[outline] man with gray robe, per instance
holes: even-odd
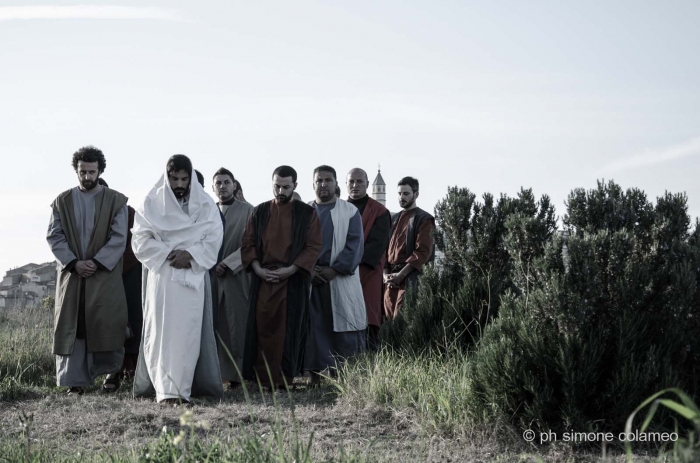
[[[312,373],[312,383],[317,383],[320,378],[319,373],[327,369],[333,374],[339,363],[366,349],[367,316],[358,268],[364,252],[364,235],[360,213],[355,206],[335,196],[337,182],[336,171],[331,166],[320,166],[314,172],[314,186],[316,193],[316,201],[310,203],[316,210],[321,223],[323,246],[317,261],[316,271],[312,279],[312,289],[310,303],[310,328],[305,357],[305,369]]]
[[[219,261],[213,272],[216,279],[215,287],[216,291],[214,318],[214,327],[217,333],[218,351],[222,379],[229,383],[231,387],[237,387],[242,381],[241,375],[247,323],[251,275],[243,269],[241,254],[242,237],[249,217],[254,207],[248,203],[235,199],[236,180],[230,171],[222,167],[213,176],[213,191],[219,199],[218,206],[222,215],[224,226],[223,244],[219,254]]]
[[[78,176],[79,186],[61,193],[52,203],[52,215],[47,234],[47,240],[58,263],[56,293],[54,342],[53,352],[56,356],[57,385],[67,387],[70,394],[82,394],[85,387],[92,386],[97,376],[120,371],[123,361],[127,319],[127,306],[122,280],[122,257],[126,246],[127,228],[127,198],[119,192],[99,185],[97,180],[107,165],[102,151],[87,145],[73,154],[73,166]]]

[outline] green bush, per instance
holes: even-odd
[[[485,325],[499,313],[500,297],[508,291],[520,292],[512,279],[513,269],[516,263],[506,247],[509,218],[515,216],[528,220],[530,234],[523,246],[529,253],[519,257],[529,260],[543,252],[545,243],[556,232],[556,220],[554,208],[546,195],[537,202],[531,190],[522,190],[513,198],[502,195],[496,202],[491,194],[485,194],[482,202],[477,201],[475,195],[467,189],[452,187],[445,198],[434,208],[438,231],[435,237],[436,246],[445,256],[439,272],[436,268],[425,268],[418,294],[408,294],[404,307],[395,321],[382,326],[382,340],[394,347],[408,348],[418,352],[427,348],[445,351],[454,347],[466,350],[478,340]]]
[[[653,206],[641,191],[634,189],[623,192],[619,186],[611,182],[590,191],[576,190],[569,195],[564,223],[569,239],[555,237],[544,244],[545,251],[531,260],[530,264],[514,265],[512,280],[519,291],[510,292],[502,298],[499,317],[486,330],[470,362],[472,393],[476,395],[481,406],[499,416],[511,416],[519,425],[543,429],[622,429],[625,417],[640,403],[654,392],[671,387],[681,388],[694,394],[698,391],[697,365],[699,360],[697,323],[700,312],[698,301],[698,228],[690,235],[686,196],[666,194]],[[530,218],[511,217],[506,243],[511,257],[530,253],[522,243],[532,237]],[[568,264],[564,259],[564,244],[567,250]]]

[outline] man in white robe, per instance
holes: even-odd
[[[132,246],[135,255],[145,267],[143,292],[144,304],[142,341],[134,386],[134,396],[156,394],[156,401],[189,402],[192,394],[219,396],[223,394],[212,324],[212,303],[208,269],[217,264],[217,254],[222,243],[223,231],[219,210],[213,200],[193,178],[194,171],[190,159],[183,155],[174,155],[169,160],[164,174],[137,210],[134,222]]]

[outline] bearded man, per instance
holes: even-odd
[[[86,146],[74,153],[72,164],[79,181],[79,186],[61,193],[52,203],[52,215],[47,234],[47,240],[58,263],[58,274],[56,288],[55,321],[53,352],[56,357],[57,385],[67,387],[70,394],[83,394],[84,388],[92,386],[97,376],[119,372],[123,362],[127,320],[127,305],[122,279],[122,262],[127,236],[127,198],[119,192],[99,185],[98,180],[107,166],[103,152],[92,146]]]
[[[364,250],[364,242],[361,216],[356,207],[341,199],[336,197],[337,179],[335,169],[323,164],[314,170],[314,188],[317,198],[312,204],[318,215],[321,223],[323,246],[316,263],[316,272],[312,281],[311,306],[311,325],[304,367],[312,373],[312,383],[317,383],[320,378],[319,373],[327,369],[333,374],[339,363],[366,349],[367,316],[358,269]]]
[[[135,255],[144,266],[143,289],[143,334],[134,386],[134,396],[156,395],[157,402],[189,402],[191,395],[222,396],[223,392],[213,330],[211,289],[208,270],[215,265],[222,241],[223,229],[219,211],[212,199],[193,178],[195,174],[190,159],[183,155],[174,155],[168,160],[165,172],[136,211],[134,223],[132,246]]]
[[[358,210],[362,218],[364,242],[364,250],[360,264],[359,269],[368,322],[367,339],[368,347],[373,350],[378,349],[378,335],[381,324],[382,316],[383,282],[383,271],[386,260],[386,252],[391,232],[391,215],[388,209],[367,194],[369,183],[367,174],[363,169],[355,168],[347,172],[346,183],[349,197],[348,202],[354,205]]]
[[[434,260],[434,241],[433,236],[435,228],[434,217],[427,212],[417,207],[416,201],[419,195],[419,181],[412,177],[405,177],[398,182],[398,198],[402,211],[393,215],[392,220],[392,233],[387,251],[387,262],[384,269],[384,281],[386,286],[384,294],[384,302],[385,314],[388,319],[394,319],[402,307],[406,289],[417,287],[419,277],[425,264]]]
[[[242,237],[249,217],[254,207],[247,202],[236,200],[235,195],[237,181],[231,171],[222,167],[213,175],[213,191],[219,199],[217,205],[221,212],[224,224],[224,235],[222,248],[219,254],[219,260],[213,272],[216,278],[215,318],[215,328],[217,335],[219,361],[223,380],[229,383],[231,387],[237,387],[242,381],[241,373],[243,368],[242,364],[249,307],[249,298],[251,279],[249,272],[243,271],[241,255]]]
[[[297,185],[297,173],[291,166],[280,166],[272,174],[272,185],[274,200],[263,203],[255,207],[244,232],[241,252],[243,267],[252,272],[248,324],[244,362],[244,376],[248,379],[257,379],[272,390],[292,384],[294,376],[301,375],[309,326],[309,290],[314,267],[322,245],[322,237],[318,217],[313,208],[292,198]]]

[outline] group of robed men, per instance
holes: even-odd
[[[347,173],[348,201],[339,198],[336,170],[326,164],[314,169],[313,182],[316,199],[305,205],[296,193],[297,173],[291,166],[281,166],[272,173],[273,199],[254,207],[243,199],[240,184],[229,170],[221,168],[213,176],[213,190],[220,202],[216,202],[205,192],[203,178],[184,154],[171,156],[159,180],[136,210],[127,205],[127,198],[103,182],[106,159],[99,149],[89,146],[74,152],[72,164],[80,184],[60,194],[53,202],[47,240],[58,262],[53,353],[56,357],[57,385],[67,387],[70,394],[81,394],[99,375],[108,374],[102,387],[104,392],[116,391],[124,374],[134,375],[134,396],[155,396],[158,402],[188,402],[192,395],[222,396],[225,384],[235,388],[245,380],[257,380],[272,390],[286,387],[306,371],[316,384],[323,374],[333,374],[340,362],[376,345],[381,320],[397,317],[407,288],[416,285],[423,266],[433,260],[434,217],[416,206],[420,186],[415,178],[405,177],[397,185],[401,212],[393,215],[381,204],[368,196],[368,175],[360,168]]]

